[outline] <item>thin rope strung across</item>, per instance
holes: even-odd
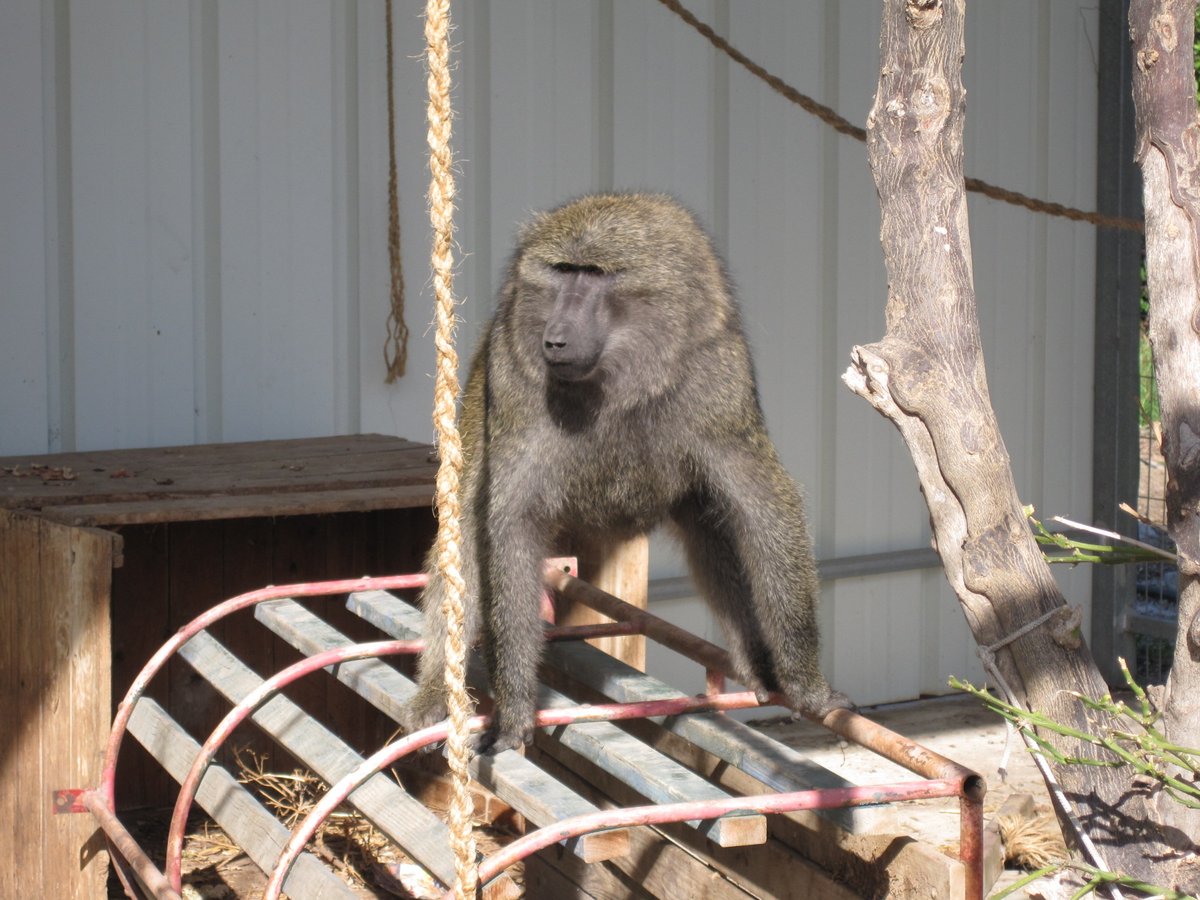
[[[698,18],[677,0],[657,0],[704,37],[715,47],[785,98],[821,120],[840,133],[862,142],[866,141],[866,130],[852,123],[834,110],[806,95],[747,56],[732,45],[709,25]],[[1144,231],[1142,220],[1107,215],[1083,210],[1057,203],[1042,200],[968,176],[964,180],[967,190],[999,201],[1021,206],[1032,211],[1076,221],[1083,221],[1102,227],[1136,231]]]

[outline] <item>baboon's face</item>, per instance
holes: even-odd
[[[538,217],[526,229],[517,261],[513,324],[524,367],[539,368],[550,383],[603,382],[611,401],[659,394],[671,382],[671,368],[724,320],[729,308],[709,241],[680,207],[657,197],[599,196],[587,198]]]
[[[570,382],[586,379],[597,371],[616,315],[617,299],[612,288],[616,276],[604,273],[595,266],[578,266],[562,263],[553,266],[553,304],[549,311],[542,334],[542,355],[551,377]]]

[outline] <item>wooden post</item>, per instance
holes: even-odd
[[[626,541],[590,541],[573,546],[570,552],[578,556],[581,578],[639,608],[646,609],[648,594],[648,570],[649,560],[648,537],[644,535]],[[592,639],[589,643],[640,671],[645,671],[645,637],[632,635]],[[560,601],[557,611],[558,625],[577,625],[610,622],[610,618],[583,606]]]
[[[55,790],[96,787],[111,719],[110,650],[110,596],[113,563],[120,553],[120,537],[108,532],[64,525],[28,513],[0,510],[0,621],[5,623],[4,643],[0,644],[0,818],[14,829],[0,851],[0,897],[105,898],[107,866],[94,856],[101,846],[93,817],[85,813],[54,814],[53,798]]]

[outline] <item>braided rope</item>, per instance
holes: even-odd
[[[437,361],[434,419],[440,458],[437,480],[437,559],[444,586],[443,612],[447,623],[445,662],[450,728],[446,744],[453,789],[449,810],[449,825],[456,862],[455,898],[474,897],[477,872],[474,842],[471,831],[472,800],[468,791],[470,751],[467,723],[472,709],[465,685],[466,657],[463,596],[466,587],[460,571],[461,532],[459,494],[462,454],[455,414],[459,386],[457,374],[458,360],[454,345],[455,301],[453,294],[453,219],[455,190],[450,143],[452,112],[450,102],[449,46],[450,13],[448,0],[427,0],[425,34],[427,43],[428,129],[431,177],[429,192],[430,217],[434,235],[432,252],[433,282],[435,292]]]
[[[699,19],[678,0],[657,0],[665,7],[674,13],[718,49],[785,98],[832,127],[838,132],[861,142],[866,142],[866,129],[855,125],[831,108],[807,96],[739,51],[709,25]],[[973,178],[965,178],[966,189],[999,201],[1021,206],[1031,211],[1089,223],[1102,227],[1143,232],[1144,226],[1141,220],[1091,212],[1035,198]]]
[[[407,355],[407,342],[409,331],[405,322],[405,294],[400,246],[400,230],[395,128],[393,24],[393,0],[385,0],[386,42],[386,89],[388,140],[388,248],[390,275],[390,308],[386,326],[387,334],[384,350],[386,372],[385,383],[390,384],[405,374]]]

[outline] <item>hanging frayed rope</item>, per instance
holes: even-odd
[[[400,229],[395,127],[394,69],[393,34],[393,0],[385,0],[386,42],[386,89],[388,144],[388,246],[390,277],[390,299],[384,355],[387,372],[385,382],[391,384],[406,373],[408,330],[405,320],[405,295],[400,246]]]
[[[470,753],[468,723],[472,707],[465,686],[466,656],[463,597],[465,585],[460,569],[461,538],[459,492],[462,464],[461,443],[455,416],[459,390],[457,353],[454,346],[455,304],[453,293],[453,221],[455,186],[452,168],[449,51],[450,0],[429,0],[426,9],[426,27],[428,82],[428,138],[431,174],[429,201],[433,237],[432,264],[435,295],[437,360],[434,420],[440,459],[437,480],[437,565],[445,586],[443,609],[447,624],[445,668],[450,726],[446,745],[453,788],[449,811],[449,826],[456,862],[455,898],[474,897],[477,871],[471,824],[473,805],[468,790]]]

